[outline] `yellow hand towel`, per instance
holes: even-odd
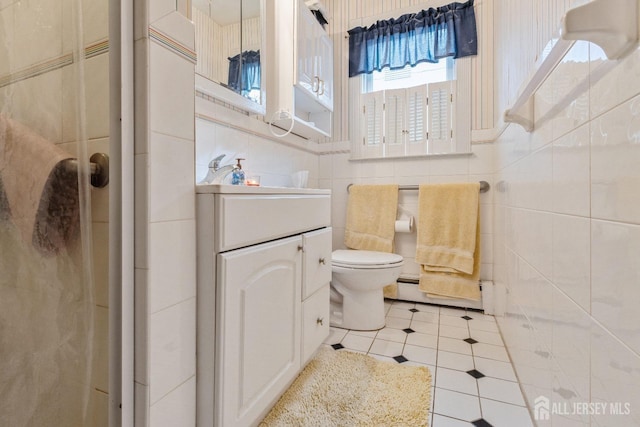
[[[398,193],[398,185],[353,185],[350,189],[347,208],[347,216],[344,242],[347,247],[353,249],[378,251],[383,252],[392,252],[395,232],[395,222],[397,213]]]
[[[480,264],[479,188],[479,183],[445,184],[421,185],[419,191],[419,208],[418,235],[416,253],[416,261],[422,265],[419,289],[433,296],[480,300],[480,293],[478,284]]]
[[[354,249],[387,252],[393,252],[394,241],[398,199],[398,185],[354,185],[350,187],[347,211],[347,218],[344,243],[349,248]],[[397,283],[392,283],[383,289],[384,297],[397,298]]]

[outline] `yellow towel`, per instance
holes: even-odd
[[[350,189],[347,208],[347,216],[344,242],[347,247],[353,249],[378,251],[383,252],[392,252],[395,232],[395,222],[397,213],[398,193],[398,185],[353,185]]]
[[[44,254],[57,253],[76,232],[78,223],[78,210],[77,177],[64,172],[61,161],[72,157],[66,152],[19,123],[0,115],[0,177],[3,194],[0,198],[0,217],[10,220],[16,227],[25,243],[32,244]]]
[[[393,252],[394,241],[398,199],[398,185],[354,185],[350,187],[347,209],[347,217],[344,242],[347,247],[353,249],[386,252]],[[383,289],[385,297],[397,298],[397,283],[393,283]]]
[[[479,300],[480,238],[479,207],[479,182],[468,184],[445,184],[421,185],[419,191],[419,208],[418,235],[416,253],[416,261],[422,265],[420,278],[419,289],[435,297],[461,298]]]

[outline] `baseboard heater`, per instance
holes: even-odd
[[[469,309],[474,310],[483,311],[487,314],[494,314],[493,293],[493,282],[489,281],[481,281],[479,284],[482,296],[480,301],[469,300],[465,299],[445,298],[433,298],[429,297],[424,293],[418,289],[419,278],[410,276],[402,276],[397,280],[398,288],[397,296],[395,299],[399,300],[424,303],[436,305]]]

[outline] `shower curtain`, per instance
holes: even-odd
[[[96,341],[94,320],[96,315],[92,245],[92,227],[87,140],[87,115],[85,87],[86,46],[84,41],[82,0],[53,0],[25,1],[7,0],[0,3],[0,117],[17,124],[29,134],[68,153],[78,160],[77,172],[49,176],[50,184],[40,191],[35,187],[36,175],[47,167],[39,157],[16,156],[16,152],[26,147],[7,143],[13,136],[9,126],[0,126],[0,426],[107,426],[105,397],[108,391],[96,388],[96,378],[105,377],[104,363],[97,363],[95,347],[106,351],[106,342]],[[42,251],[43,236],[24,229],[24,222],[34,221],[31,217],[17,218],[20,204],[26,202],[14,195],[40,193],[33,202],[40,210],[44,199],[54,200],[47,210],[49,224],[77,221],[77,226],[54,251]],[[19,135],[14,144],[30,144],[31,139]],[[9,186],[22,186],[9,197]],[[44,234],[55,232],[53,227]]]

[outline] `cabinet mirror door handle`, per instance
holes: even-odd
[[[322,327],[324,319],[320,317],[321,318],[317,318],[317,325],[321,325]]]
[[[319,79],[318,90],[318,95],[321,96],[324,94],[325,90],[324,80]],[[321,87],[321,91],[320,89]]]
[[[320,86],[320,81],[321,81],[318,76],[314,76],[312,86],[312,91],[318,94]]]
[[[319,260],[319,264],[325,265],[326,263],[325,258],[320,258]]]

